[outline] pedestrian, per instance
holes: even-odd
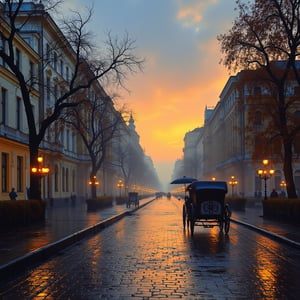
[[[9,194],[10,200],[16,200],[17,196],[18,196],[16,192],[15,193],[15,188],[12,188],[11,192]]]
[[[270,195],[271,198],[277,198],[278,196],[278,194],[275,189],[273,189]]]

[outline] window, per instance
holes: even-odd
[[[2,153],[1,158],[1,175],[2,180],[1,182],[2,188],[2,192],[8,192],[8,154],[6,153]]]
[[[22,192],[23,190],[23,157],[19,156],[17,156],[17,190],[18,192]]]
[[[3,88],[2,87],[1,94],[1,120],[4,125],[6,124],[6,118],[7,120],[6,114],[7,98],[7,90]]]
[[[18,97],[16,99],[17,110],[16,114],[17,130],[21,130],[21,121],[22,121],[21,119],[22,115],[21,106],[21,99],[22,98]]]

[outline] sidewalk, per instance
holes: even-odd
[[[40,249],[50,244],[52,244],[79,233],[89,228],[106,222],[115,217],[131,211],[135,207],[126,208],[126,205],[117,205],[94,212],[87,212],[85,202],[77,202],[76,204],[66,203],[60,206],[47,207],[46,212],[46,222],[42,225],[37,225],[29,227],[16,229],[7,232],[0,232],[0,267],[10,262]],[[263,212],[260,204],[252,207],[247,207],[244,212],[232,212],[232,222],[241,224],[249,227],[255,230],[264,230],[266,234],[272,235],[276,238],[282,238],[292,242],[300,248],[300,226],[287,224],[266,219],[262,217]],[[153,197],[140,200],[140,207],[153,199]]]
[[[46,209],[46,218],[45,223],[23,228],[19,228],[6,231],[0,230],[0,266],[8,263],[20,257],[38,250],[52,243],[54,243],[76,233],[100,223],[113,217],[130,211],[134,209],[134,205],[127,209],[125,204],[119,205],[115,205],[111,207],[105,208],[95,212],[87,212],[86,202],[82,201],[77,201],[76,203],[72,203],[69,201],[57,205],[55,202],[53,206],[48,205]],[[153,197],[140,200],[140,206],[152,200]]]
[[[279,221],[268,219],[263,217],[263,211],[261,203],[257,203],[252,207],[246,207],[245,211],[234,211],[231,217],[232,221],[238,223],[242,224],[256,230],[262,229],[267,234],[269,234],[276,238],[281,238],[286,242],[292,241],[290,243],[300,248],[300,225],[295,225],[286,223]]]

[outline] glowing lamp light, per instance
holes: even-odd
[[[99,185],[99,181],[97,180],[96,176],[93,176],[92,180],[91,180],[87,183],[90,185]]]
[[[266,201],[267,197],[267,185],[266,183],[269,178],[271,178],[272,175],[274,175],[275,171],[274,169],[268,169],[269,160],[268,159],[264,159],[262,162],[264,167],[263,169],[259,169],[257,172],[257,173],[262,180],[264,180],[265,197],[264,198]]]
[[[37,173],[38,169],[39,168],[34,167],[31,169],[32,173]]]
[[[43,157],[38,156],[40,157],[37,157],[38,166],[37,167],[35,166],[31,168],[31,172],[35,174],[39,174],[41,176],[47,175],[50,171],[50,168],[48,167],[42,166],[43,158]]]

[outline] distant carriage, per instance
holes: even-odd
[[[184,228],[188,227],[193,236],[194,230],[194,226],[202,226],[206,228],[210,228],[219,225],[220,231],[229,232],[231,211],[229,205],[225,203],[225,195],[227,192],[227,186],[226,182],[220,181],[195,181],[188,186],[187,189],[189,196],[186,197],[183,207],[183,224]]]
[[[138,194],[137,192],[129,192],[128,195],[127,203],[126,204],[127,208],[131,208],[130,207],[132,203],[135,207],[139,207],[139,203]]]

